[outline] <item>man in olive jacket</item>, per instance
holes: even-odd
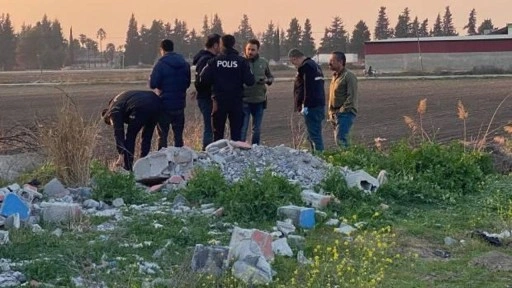
[[[357,78],[354,73],[349,70],[345,67],[346,61],[346,55],[342,52],[333,52],[330,59],[329,64],[330,69],[334,72],[331,82],[329,92],[329,119],[335,128],[335,139],[337,144],[344,147],[349,147],[349,142],[348,135],[358,111],[358,87]]]
[[[250,117],[252,116],[252,139],[250,143],[260,145],[260,133],[264,109],[266,109],[267,101],[267,85],[270,86],[273,82],[274,79],[269,67],[267,60],[259,56],[260,41],[251,38],[246,45],[245,50],[245,56],[248,61],[255,78],[256,83],[252,86],[245,87],[243,99],[244,105],[243,109],[244,115],[242,130],[242,141],[246,141]]]

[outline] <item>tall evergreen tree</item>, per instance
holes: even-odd
[[[188,51],[189,55],[192,54],[196,53],[200,50],[203,49],[204,43],[203,37],[197,33],[195,29],[192,29],[189,34],[189,46]]]
[[[491,19],[485,19],[481,24],[478,29],[478,34],[482,35],[486,33],[486,31],[492,31],[494,30],[494,26]]]
[[[135,18],[134,14],[132,14],[129,22],[126,40],[124,61],[126,66],[137,65],[141,59],[142,52],[142,48],[140,36],[138,28],[138,24]]]
[[[411,26],[410,19],[410,11],[408,7],[406,7],[403,11],[398,17],[398,21],[395,28],[394,32],[394,36],[397,38],[405,38],[410,37],[410,28],[411,30],[410,24]]]
[[[301,48],[304,54],[309,57],[312,57],[316,52],[314,39],[312,35],[312,26],[310,20],[311,19],[306,19],[304,24],[304,28],[302,32],[301,43]]]
[[[279,48],[280,54],[280,55],[284,55],[287,56],[289,51],[289,49],[287,49],[286,42],[286,35],[284,30],[282,29],[278,29],[278,41],[280,49]]]
[[[99,39],[99,44],[100,46],[99,51],[102,52],[103,50],[102,42],[106,39],[107,35],[106,31],[102,28],[99,28],[98,32],[97,30],[97,39]]]
[[[393,32],[391,28],[389,27],[390,23],[386,13],[386,7],[382,6],[381,6],[379,11],[378,18],[376,23],[374,35],[375,39],[379,40],[380,39],[387,39],[393,37]]]
[[[340,51],[345,52],[347,49],[347,33],[345,29],[342,21],[340,17],[336,16],[333,20],[330,27],[325,29],[324,37],[321,40],[321,44],[319,50],[320,53],[329,53],[335,51]]]
[[[204,15],[202,28],[201,32],[201,36],[205,39],[207,38],[210,33],[210,27],[208,17],[207,15]]]
[[[282,50],[281,47],[280,32],[281,34],[279,27],[278,27],[274,35],[274,48],[273,50],[275,54],[273,55],[272,59],[274,59],[276,61],[280,61],[282,53],[281,55]]]
[[[288,51],[293,48],[300,48],[301,44],[301,36],[302,32],[301,27],[297,18],[293,18],[290,22],[289,27],[286,32],[285,47],[286,51]]]
[[[215,14],[213,18],[212,23],[210,27],[210,33],[215,33],[221,35],[221,36],[224,35],[224,31],[222,26],[222,22],[218,14]]]
[[[410,27],[409,36],[407,37],[420,37],[419,33],[420,31],[420,24],[418,18],[419,17],[415,17],[415,18],[411,24]]]
[[[274,52],[275,46],[275,26],[272,21],[268,24],[266,31],[263,34],[261,40],[261,45],[260,54],[267,59],[272,59],[275,55],[275,50]]]
[[[476,27],[477,23],[476,14],[476,10],[473,8],[470,13],[469,16],[468,22],[464,27],[464,29],[467,29],[467,35],[475,35],[477,34]]]
[[[236,40],[236,47],[235,47],[239,52],[243,52],[244,47],[247,41],[256,37],[249,22],[249,17],[245,14],[244,13],[237,31],[233,34]]]
[[[69,37],[67,51],[66,66],[73,66],[75,58],[75,52],[74,41],[72,28],[71,26],[69,33]]]
[[[444,36],[457,36],[458,34],[456,31],[456,30],[453,23],[452,14],[450,11],[450,9],[448,5],[445,10],[445,13],[443,18],[442,27],[443,32]]]
[[[189,33],[186,22],[175,19],[173,31],[173,35],[172,35],[171,39],[174,43],[174,50],[178,53],[183,54],[186,58],[188,53],[187,48],[189,45]]]
[[[436,37],[441,36],[445,36],[444,34],[441,17],[439,13],[434,24],[433,29],[431,34]]]
[[[370,32],[368,27],[364,21],[360,20],[356,25],[354,31],[353,29],[352,37],[350,43],[350,50],[352,53],[356,53],[361,58],[365,57],[364,56],[364,44],[365,42],[370,40],[371,33]]]
[[[12,70],[16,63],[16,37],[9,14],[2,14],[0,17],[0,50],[3,52],[0,52],[0,70]]]
[[[428,22],[428,18],[421,23],[418,33],[418,36],[421,37],[428,37],[429,35]]]
[[[147,64],[154,64],[156,59],[160,56],[159,53],[159,45],[161,40],[165,38],[165,30],[163,22],[160,20],[153,20],[151,27],[148,29],[145,27],[141,27],[140,35],[142,47],[143,47],[142,51],[141,58],[142,63]]]

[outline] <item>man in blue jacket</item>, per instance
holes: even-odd
[[[205,44],[205,48],[198,52],[193,59],[193,63],[196,67],[195,76],[196,99],[203,118],[203,131],[202,150],[205,150],[206,146],[213,142],[212,115],[212,97],[211,86],[200,83],[200,74],[203,69],[207,65],[208,61],[220,53],[220,40],[221,36],[218,34],[213,34],[208,36],[207,40]]]
[[[296,67],[298,71],[294,85],[295,107],[295,111],[301,113],[304,117],[310,143],[313,151],[322,152],[324,148],[322,133],[322,123],[325,118],[325,91],[323,75],[321,68],[315,61],[305,55],[299,50],[295,48],[290,50],[288,55],[291,63]]]
[[[175,147],[181,147],[184,145],[183,140],[183,133],[185,121],[184,111],[186,104],[186,92],[191,83],[191,75],[190,66],[185,60],[183,56],[174,52],[174,45],[171,40],[166,39],[161,42],[160,48],[162,56],[155,65],[151,74],[149,83],[149,87],[155,91],[162,99],[163,109],[157,129],[159,138],[158,149],[167,147],[167,140],[170,126],[172,126]]]
[[[224,133],[226,120],[229,119],[230,127],[231,140],[236,141],[240,141],[244,116],[243,111],[243,96],[244,84],[251,87],[255,82],[255,78],[246,59],[239,55],[239,52],[233,48],[235,44],[235,40],[234,36],[229,34],[221,37],[221,54],[211,59],[203,70],[200,75],[200,82],[205,85],[212,85],[212,98],[213,102],[212,115],[212,123],[214,134],[214,142],[224,138]]]

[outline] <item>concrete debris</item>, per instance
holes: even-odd
[[[368,194],[376,192],[380,185],[378,180],[367,173],[363,170],[351,171],[346,168],[344,173],[345,179],[349,188],[355,187],[359,189]]]
[[[21,273],[21,272],[9,270],[11,269],[8,265],[8,270],[6,271],[2,271],[0,274],[0,287],[18,287],[27,281],[26,276]],[[2,261],[5,259],[0,259]]]
[[[305,257],[303,250],[300,250],[297,254],[297,260],[299,264],[304,265],[309,265],[313,264],[313,261]]]
[[[340,222],[338,219],[332,218],[334,219],[329,219],[326,223],[325,221],[325,225],[330,226],[338,226]]]
[[[310,206],[314,208],[321,209],[325,208],[329,204],[332,199],[332,196],[319,194],[315,192],[312,190],[305,190],[301,192],[302,201],[303,200],[306,204],[306,205]]]
[[[269,284],[272,280],[272,270],[270,264],[266,261],[264,257],[260,256],[249,256],[235,262],[232,269],[232,273],[234,277],[241,280],[250,285],[262,285]]]
[[[291,219],[287,219],[284,221],[277,221],[277,230],[281,232],[286,236],[289,234],[293,233],[296,231],[296,227],[292,224],[292,220]]]
[[[42,233],[43,231],[44,233],[44,229],[38,224],[33,224],[31,229],[33,233],[38,234]]]
[[[273,252],[278,255],[291,257],[293,256],[293,252],[288,243],[286,238],[281,238],[272,242],[274,243],[272,243]]]
[[[82,205],[83,205],[83,208],[88,209],[97,209],[100,205],[100,203],[92,199],[87,199],[89,200],[85,200]]]
[[[341,223],[339,227],[340,228],[335,228],[335,232],[338,232],[346,235],[350,235],[353,232],[357,230],[357,229],[347,224],[343,223]]]
[[[155,263],[149,262],[143,262],[139,263],[139,273],[144,274],[155,274],[159,271],[161,270],[159,265]]]
[[[7,217],[5,221],[4,226],[7,229],[19,229],[21,225],[20,214],[19,216],[18,212]]]
[[[274,260],[274,254],[272,248],[272,236],[268,233],[255,229],[243,229],[239,227],[235,227],[233,231],[229,246],[230,248],[230,254],[229,259],[233,259],[244,258],[245,253],[249,253],[252,255],[260,255],[254,249],[252,243],[256,244],[260,250],[261,254],[266,259],[271,262]]]
[[[99,283],[95,282],[94,281],[89,279],[85,279],[80,276],[76,277],[72,277],[72,279],[71,280],[74,285],[74,287],[78,287],[95,288],[107,288],[108,286],[103,282]]]
[[[293,224],[298,227],[306,229],[310,229],[314,228],[315,224],[315,210],[312,208],[302,207],[291,205],[279,207],[277,212],[278,218],[285,219],[291,219]]]
[[[450,237],[445,237],[444,240],[445,245],[450,246],[458,243],[458,241],[457,240]]]
[[[121,198],[115,198],[117,199],[113,200],[112,205],[113,206],[116,208],[120,208],[120,207],[124,206],[124,200]]]
[[[229,247],[219,246],[204,246],[198,243],[195,247],[191,267],[194,272],[208,273],[219,276],[228,268],[228,261]]]
[[[7,231],[1,231],[0,229],[0,245],[3,245],[9,243],[10,239],[9,241],[9,232]]]
[[[42,210],[41,212],[42,220],[46,222],[55,223],[68,223],[78,221],[82,214],[81,208],[80,208],[79,204],[74,203],[54,202],[42,202],[41,205]]]
[[[64,231],[60,228],[57,228],[50,234],[53,235],[59,238],[62,236],[63,232]]]
[[[70,194],[70,193],[65,187],[57,178],[54,178],[44,186],[43,191],[46,196],[50,198],[61,198],[65,196]]]

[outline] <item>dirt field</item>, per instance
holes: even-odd
[[[423,123],[426,131],[440,141],[462,138],[463,124],[457,117],[457,100],[461,99],[470,113],[467,122],[468,136],[476,137],[479,132],[485,130],[495,110],[501,101],[512,92],[512,79],[507,78],[499,79],[455,79],[433,80],[360,80],[359,114],[353,128],[353,140],[359,143],[372,143],[375,137],[383,137],[392,141],[411,135],[403,120],[404,115],[416,116],[416,109],[419,99],[428,98],[427,113]],[[0,128],[6,129],[15,125],[30,125],[37,118],[46,120],[56,114],[62,92],[50,86],[20,86],[18,87],[0,87]],[[263,122],[262,140],[266,145],[290,144],[292,138],[290,130],[290,117],[292,113],[292,82],[278,82],[269,88],[269,103]],[[121,91],[133,89],[145,89],[144,84],[89,84],[79,85],[59,86],[72,96],[84,113],[85,117],[97,117],[109,99]],[[512,97],[505,102],[497,113],[493,129],[512,120]],[[333,146],[333,134],[330,125],[325,123],[324,138],[329,148]],[[188,117],[193,118],[199,115],[195,102],[189,100],[187,110]],[[103,124],[103,134],[109,141],[110,132]],[[297,122],[301,117],[295,117]]]

